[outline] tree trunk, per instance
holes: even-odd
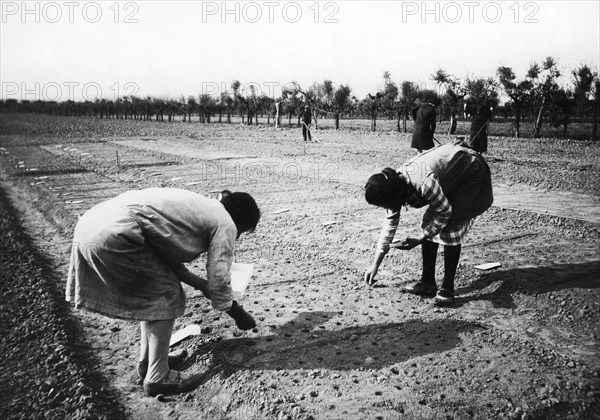
[[[594,142],[598,140],[597,132],[598,124],[598,100],[595,100],[593,109],[594,109],[593,113],[593,117],[592,134],[591,138]]]
[[[515,112],[515,136],[516,138],[520,138],[520,126],[521,114],[521,110],[520,106],[517,106]]]
[[[536,119],[534,132],[533,137],[537,139],[540,135],[541,128],[543,120],[543,115],[545,111],[546,103],[547,99],[546,96],[544,96]]]
[[[275,128],[279,128],[281,124],[281,117],[280,112],[281,102],[278,102],[274,105],[276,105],[276,109],[275,124]]]
[[[335,124],[335,129],[338,130],[339,130],[340,126],[339,128],[340,113],[338,112],[334,114]]]
[[[457,124],[457,120],[456,115],[454,111],[452,111],[450,115],[450,124],[449,133],[450,135],[454,135],[456,132]]]

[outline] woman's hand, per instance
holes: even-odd
[[[208,282],[204,279],[199,277],[199,281],[193,286],[198,290],[202,292],[202,293],[205,297],[206,298],[210,300],[211,298],[210,290],[208,286]]]
[[[238,328],[245,331],[252,329],[256,327],[256,323],[252,316],[247,312],[234,300],[230,310],[226,312],[228,315],[234,319]]]
[[[201,291],[206,298],[210,300],[211,296],[210,291],[207,280],[196,275],[197,274],[191,273],[183,264],[179,264],[171,268],[180,281],[191,286],[197,290]]]
[[[406,237],[403,241],[397,242],[392,242],[390,245],[391,248],[394,248],[402,250],[410,250],[417,246],[422,244],[426,239],[427,238],[423,235],[418,238],[412,238]]]
[[[378,267],[376,264],[372,264],[367,270],[364,275],[364,279],[366,283],[370,286],[373,286],[376,282],[377,281],[375,277],[378,271]]]

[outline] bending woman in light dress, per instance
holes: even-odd
[[[255,321],[232,297],[230,274],[235,241],[242,233],[254,231],[260,218],[260,212],[254,199],[247,193],[223,191],[220,201],[182,189],[166,188],[151,188],[142,190],[130,191],[98,204],[82,215],[75,229],[65,298],[79,307],[114,318],[141,321],[141,347],[138,371],[145,392],[151,396],[189,391],[203,381],[203,375],[176,371],[169,368],[169,344],[175,319],[184,313],[185,297],[181,282],[200,290],[210,301],[215,310],[225,312],[233,318],[240,329],[247,330],[255,327]],[[207,253],[206,280],[188,271],[184,264],[190,262],[203,253]]]

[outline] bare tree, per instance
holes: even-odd
[[[538,110],[534,128],[533,137],[539,138],[544,115],[547,110],[549,100],[554,92],[558,89],[557,80],[560,75],[556,60],[552,57],[547,57],[541,67],[538,64],[534,63],[529,70],[528,75],[534,82],[534,94],[538,104]]]
[[[323,104],[325,108],[325,110],[332,113],[334,118],[335,128],[338,131],[340,127],[340,114],[347,112],[351,106],[351,101],[350,97],[351,89],[348,85],[341,85],[336,88],[331,80],[325,80],[323,85],[324,87],[325,99]]]
[[[283,107],[284,101],[283,97],[279,97],[281,98],[277,98],[274,102],[275,112],[275,128],[279,128],[281,125],[281,120],[283,112]]]
[[[403,127],[402,129],[405,134],[407,131],[407,121],[409,114],[410,110],[414,107],[419,91],[418,85],[416,83],[408,81],[403,81],[401,84],[401,88],[399,104],[398,109],[398,119],[397,128],[400,132],[400,118],[402,118],[403,123]]]
[[[377,117],[380,110],[381,105],[381,101],[384,96],[382,92],[376,92],[374,96],[370,92],[364,100],[364,107],[367,109],[370,116],[370,130],[374,132],[376,128]]]
[[[496,72],[500,85],[504,92],[510,99],[515,112],[514,134],[516,138],[520,138],[520,124],[524,107],[531,97],[533,86],[533,81],[529,77],[518,81],[511,67],[500,66]]]
[[[322,98],[325,97],[325,91],[323,87],[316,83],[313,84],[308,90],[304,90],[298,83],[293,82],[295,86],[294,87],[297,94],[302,96],[306,105],[309,105],[312,113],[312,117],[315,124],[315,131],[318,127],[318,112],[324,112],[323,106],[323,102]],[[298,125],[300,125],[300,113],[298,113]]]
[[[197,105],[198,113],[200,120],[200,122],[205,123],[210,123],[212,114],[213,114],[216,103],[216,101],[211,95],[204,93],[199,96],[199,101]]]
[[[549,113],[551,125],[554,127],[562,126],[563,130],[563,136],[567,137],[567,130],[568,126],[571,122],[571,118],[575,108],[574,94],[573,90],[562,88],[558,88],[552,92],[549,102],[548,113]]]
[[[282,91],[282,95],[284,112],[288,115],[288,127],[291,127],[291,121],[292,117],[298,110],[301,104],[301,102],[299,98],[300,96],[295,88],[296,84],[293,81],[291,86],[286,86]]]
[[[383,75],[384,80],[382,90],[383,96],[381,102],[381,107],[389,119],[393,119],[397,113],[397,110],[399,107],[397,100],[399,94],[399,90],[395,82],[391,78],[390,72],[385,71]]]
[[[446,89],[441,99],[441,107],[442,111],[439,115],[443,115],[446,111],[450,118],[450,125],[448,134],[455,134],[457,126],[457,114],[460,109],[460,104],[466,94],[465,90],[458,79],[451,75],[441,68],[439,68],[431,77],[441,89]]]
[[[597,72],[593,72],[588,65],[581,65],[572,71],[574,90],[574,97],[575,105],[580,115],[586,115],[589,111],[590,105],[592,109],[592,116],[593,120],[592,125],[592,131],[591,136],[592,140],[596,140],[597,127],[598,105],[600,99],[598,97],[598,85],[599,81]]]
[[[592,90],[593,110],[593,117],[592,140],[597,142],[598,138],[597,134],[598,122],[598,111],[600,107],[600,80],[597,75],[594,82],[594,89]]]
[[[270,120],[273,113],[272,112],[273,104],[275,103],[274,99],[269,97],[263,93],[258,99],[258,112],[260,112],[261,116],[265,113],[267,114],[267,126],[270,126]]]
[[[249,89],[250,93],[245,96],[240,93],[237,94],[237,98],[242,108],[245,108],[247,119],[247,124],[252,125],[256,116],[256,123],[258,124],[256,113],[259,108],[260,104],[260,100],[256,93],[256,86],[250,84]]]
[[[234,80],[231,85],[231,88],[233,92],[233,107],[234,111],[240,112],[240,113],[242,116],[242,123],[244,123],[244,119],[243,114],[241,114],[240,109],[239,91],[241,84],[238,80]]]

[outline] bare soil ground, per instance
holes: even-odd
[[[313,135],[320,143],[302,144],[299,130],[231,125],[114,121],[7,114],[0,116],[2,139],[2,189],[10,201],[2,210],[2,384],[0,417],[7,418],[53,417],[258,419],[533,418],[585,419],[600,418],[600,278],[600,226],[597,205],[600,194],[600,144],[571,140],[491,138],[488,156],[498,194],[495,206],[475,222],[458,269],[456,308],[434,308],[428,300],[401,293],[400,288],[419,277],[421,260],[418,250],[390,253],[382,266],[377,288],[363,286],[362,274],[371,261],[383,213],[363,202],[362,186],[369,175],[387,166],[398,166],[411,155],[409,133],[318,130]],[[208,379],[193,392],[159,401],[145,396],[135,381],[138,325],[66,309],[62,301],[72,230],[79,214],[99,202],[128,189],[172,185],[206,194],[225,188],[251,192],[264,214],[256,234],[241,238],[235,260],[256,264],[255,275],[242,305],[257,318],[257,329],[239,333],[229,318],[213,311],[201,294],[188,288],[188,307],[175,329],[194,323],[202,325],[202,333],[177,345],[190,353],[184,369],[205,371]],[[417,231],[422,211],[409,210],[403,214],[399,236]],[[473,265],[499,261],[503,267],[489,272],[478,271]],[[59,316],[48,316],[46,309],[60,306]],[[201,259],[190,266],[202,275]],[[439,255],[438,276],[443,274],[443,258]]]

